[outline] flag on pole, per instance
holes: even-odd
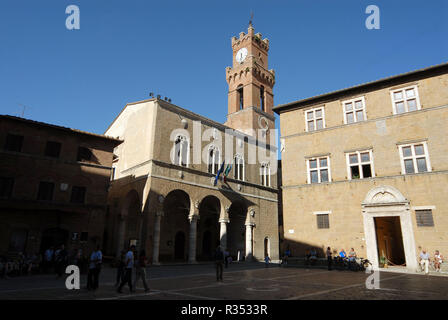
[[[224,169],[225,162],[224,160],[220,168],[217,173],[215,178],[214,185],[215,187],[217,184],[217,182],[221,173],[222,173]]]
[[[226,183],[226,179],[229,173],[231,172],[232,164],[228,164],[224,172],[224,176],[223,177],[224,183]]]

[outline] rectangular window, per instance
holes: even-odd
[[[71,202],[74,203],[84,203],[85,201],[86,188],[85,187],[73,186],[72,189],[71,198]]]
[[[317,228],[320,229],[329,229],[329,214],[318,214],[317,216],[316,214],[317,220]]]
[[[420,142],[422,143],[408,144],[399,146],[401,162],[402,166],[402,174],[409,174],[426,172],[430,172],[431,170],[430,162],[426,142]]]
[[[363,151],[358,151],[354,152],[346,153],[347,169],[348,179],[350,180],[355,179],[359,179],[370,178],[375,176],[373,163],[373,159],[372,150],[367,150]]]
[[[327,182],[331,181],[330,168],[329,161],[330,161],[328,156],[325,157],[313,158],[307,160],[308,178],[308,183],[318,183]]]
[[[417,225],[419,227],[434,227],[434,224],[432,210],[430,209],[427,209],[423,210],[415,210]]]
[[[21,152],[22,148],[23,141],[24,137],[20,135],[10,134],[8,134],[6,138],[6,140],[4,148],[6,151]]]
[[[9,177],[0,177],[0,199],[7,199],[11,198],[12,194],[13,187],[14,183],[14,179]]]
[[[38,192],[37,200],[49,201],[53,200],[54,183],[50,182],[40,182]]]
[[[77,161],[83,162],[84,161],[89,162],[87,161],[91,161],[92,157],[92,152],[89,148],[83,147],[79,147],[78,150]]]
[[[358,122],[366,120],[365,104],[365,100],[364,97],[348,100],[343,102],[344,118],[344,123],[347,124]]]
[[[421,109],[418,92],[417,86],[413,86],[405,88],[391,91],[391,95],[393,106],[393,114],[399,114],[419,110]]]
[[[51,157],[54,158],[59,158],[61,147],[61,143],[52,141],[47,141],[46,147],[45,150],[45,156]]]
[[[318,130],[325,128],[325,119],[324,108],[322,107],[321,107],[309,110],[306,111],[306,128],[308,132]]]

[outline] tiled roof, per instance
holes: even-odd
[[[86,135],[99,138],[110,140],[120,143],[124,141],[111,137],[107,136],[88,132],[66,127],[56,125],[23,118],[9,115],[0,115],[0,119],[4,119],[22,122],[27,123],[38,126],[42,126],[64,131],[79,134]]]

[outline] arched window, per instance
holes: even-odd
[[[219,169],[220,155],[219,149],[215,146],[211,146],[209,149],[208,160],[208,172],[214,174],[216,174],[217,173]]]
[[[265,111],[265,91],[264,86],[261,86],[260,89],[260,105],[261,111]]]
[[[237,181],[238,180],[244,181],[244,160],[242,156],[238,154],[237,154],[234,159],[234,177]]]
[[[178,135],[180,136],[177,136],[174,143],[175,145],[174,160],[174,164],[182,166],[187,167],[189,158],[189,144],[188,139],[184,136]]]
[[[269,163],[263,163],[262,165],[261,163],[260,174],[261,180],[261,184],[264,186],[270,187],[271,185],[270,171],[270,167]]]
[[[242,110],[243,110],[244,106],[244,101],[243,86],[241,85],[239,85],[237,89],[237,93],[239,105],[239,109]]]

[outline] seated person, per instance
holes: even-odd
[[[339,253],[340,258],[345,259],[347,255],[346,254],[345,250],[343,249],[341,249],[341,251]]]
[[[351,252],[350,250],[348,257],[349,261],[356,261],[357,255],[356,257],[356,253],[354,249],[355,248],[351,248]]]
[[[440,250],[436,250],[434,256],[434,265],[436,272],[440,272],[440,266],[442,262],[443,264],[443,258],[439,251]]]
[[[305,255],[306,262],[307,260],[308,262],[311,256],[311,250],[309,249],[307,249]]]
[[[430,256],[426,251],[424,248],[420,254],[420,264],[422,271],[426,272],[425,273],[425,274],[429,274],[429,268]]]

